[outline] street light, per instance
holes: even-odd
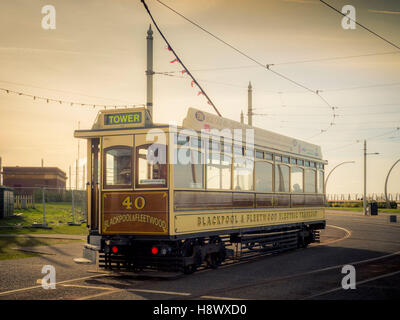
[[[366,189],[366,170],[367,155],[376,155],[380,154],[378,152],[372,153],[367,153],[367,147],[366,140],[364,140],[364,184],[363,203],[363,209],[364,215],[367,215],[367,208]]]
[[[387,185],[389,176],[392,170],[399,161],[400,163],[400,159],[398,159],[392,166],[389,171],[386,178],[385,183],[385,196],[386,204],[387,208],[390,208],[390,204],[387,194]]]
[[[343,162],[335,166],[329,173],[325,180],[324,185],[324,193],[326,196],[326,188],[328,180],[333,171],[338,167],[344,164],[351,163],[355,163],[355,161],[347,161]]]

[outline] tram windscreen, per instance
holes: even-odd
[[[145,188],[152,187],[166,187],[167,183],[167,174],[166,151],[166,146],[159,144],[154,144],[150,145],[143,145],[136,148],[137,157],[136,166],[136,186]]]
[[[132,184],[131,179],[131,163],[132,151],[130,147],[114,147],[105,151],[105,186],[129,186]]]

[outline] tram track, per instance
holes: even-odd
[[[125,272],[116,272],[104,271],[100,270],[98,274],[86,277],[83,277],[56,282],[55,285],[62,285],[67,284],[72,282],[88,280],[93,278],[110,277],[126,276],[127,274],[132,275],[131,273]],[[275,254],[269,252],[264,254],[263,254],[241,260],[228,260],[220,265],[219,268],[220,269],[247,263],[265,258],[267,256]],[[328,244],[344,240],[351,236],[351,231],[347,229],[340,227],[332,225],[328,225],[326,226],[342,230],[346,233],[343,237],[330,241],[321,243],[313,244],[307,249],[309,250],[320,245]],[[22,292],[41,288],[41,283],[39,285],[12,290],[0,292],[0,297],[9,294],[19,293]],[[203,266],[195,273],[198,274],[213,271],[213,269]],[[98,288],[98,290],[102,290],[102,288]]]
[[[206,296],[217,296],[222,293],[233,291],[242,290],[262,286],[276,282],[280,282],[287,281],[323,272],[330,271],[341,268],[345,265],[359,266],[365,264],[361,268],[357,268],[357,275],[361,274],[362,281],[357,281],[357,284],[361,284],[387,277],[395,275],[400,273],[400,251],[378,257],[367,259],[327,267],[286,276],[278,277],[255,282],[242,285],[213,290],[201,293],[195,296],[190,296],[189,300],[199,298]],[[304,298],[302,299],[307,299],[316,297],[343,289],[338,287],[333,289],[324,291]],[[384,268],[385,270],[389,269],[390,272],[381,273],[369,278],[365,277],[365,274],[374,274],[378,273],[377,268]],[[388,263],[391,266],[388,268]]]
[[[337,286],[341,283],[334,280],[342,276],[339,269],[345,264],[341,263],[313,270],[266,279],[259,280],[235,286],[229,286],[212,290],[196,292],[194,293],[189,290],[179,290],[185,288],[178,286],[173,290],[163,290],[163,284],[159,287],[149,287],[149,282],[144,281],[123,283],[117,279],[122,279],[118,275],[124,276],[124,273],[101,273],[91,276],[65,280],[56,283],[59,287],[68,290],[85,290],[74,296],[73,299],[83,300],[105,298],[110,295],[139,294],[148,294],[152,296],[167,297],[172,300],[205,299],[216,299],[220,300],[233,299],[243,299],[243,292],[254,290],[263,290],[270,287],[278,287],[285,290],[286,286],[293,283],[307,283],[319,277],[328,277],[330,286],[325,286],[323,290],[312,291],[298,296],[297,299],[312,299],[324,296],[342,290]],[[372,258],[345,263],[357,266],[357,284],[359,285],[399,274],[400,258],[400,250],[395,252]],[[307,251],[326,245],[345,240],[352,236],[352,230],[333,225],[327,225],[327,227],[343,231],[344,235],[336,239],[329,239],[321,243],[310,245]],[[272,253],[268,253],[242,261],[229,261],[221,265],[218,269],[224,269],[261,260]],[[40,289],[41,285],[0,292],[0,297],[5,298],[9,295],[14,295],[36,289]],[[204,268],[194,274],[194,276],[210,272],[218,272],[218,270]],[[99,292],[89,292],[95,289]],[[63,295],[63,289],[59,293]],[[238,292],[237,297],[234,292]],[[332,234],[327,235],[331,238]]]

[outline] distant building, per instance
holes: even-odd
[[[45,187],[55,189],[62,190],[66,188],[66,183],[67,177],[65,172],[56,167],[20,167],[3,167],[3,185],[14,188],[17,194],[31,194],[35,188]]]

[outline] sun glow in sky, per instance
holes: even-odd
[[[250,80],[253,86],[254,126],[266,129],[321,145],[324,157],[328,161],[327,172],[340,162],[355,160],[355,164],[344,165],[332,174],[327,189],[328,193],[361,193],[363,180],[363,139],[367,139],[369,151],[381,154],[368,156],[368,192],[382,193],[387,172],[400,155],[400,100],[400,51],[358,26],[353,30],[344,30],[341,24],[342,16],[315,0],[271,0],[267,1],[209,0],[205,1],[163,0],[167,4],[255,59],[266,64],[273,64],[272,69],[314,90],[321,90],[320,95],[335,108],[335,119],[331,109],[316,95],[262,68],[192,25],[154,0],[147,0],[147,4],[156,20],[173,47],[216,105],[224,117],[239,120],[241,110],[247,111],[247,86]],[[0,88],[67,101],[95,104],[119,105],[145,104],[146,34],[150,20],[140,0],[51,0],[2,0],[0,6]],[[68,173],[69,166],[73,167],[78,153],[78,140],[73,138],[73,130],[91,128],[99,108],[47,102],[0,91],[0,153],[4,166],[40,166],[42,158],[46,166],[56,166]],[[174,76],[156,74],[154,78],[154,117],[156,122],[182,121],[189,106],[212,112],[204,97],[198,95],[189,78],[180,75],[181,68],[170,60],[174,59],[154,27],[154,70],[158,72],[175,71]],[[356,7],[356,20],[400,46],[400,2],[371,0],[330,1],[338,10],[348,3]],[[56,30],[44,30],[41,25],[43,6],[50,3],[56,8]],[[400,193],[400,165],[392,171],[388,192]],[[81,139],[79,158],[85,158],[86,143]]]

